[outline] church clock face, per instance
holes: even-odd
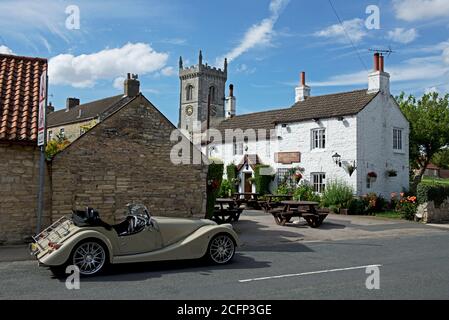
[[[193,113],[193,107],[191,106],[187,106],[185,110],[187,116],[191,116]]]

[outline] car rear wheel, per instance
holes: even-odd
[[[227,234],[218,234],[212,238],[209,244],[208,253],[208,257],[210,261],[216,264],[225,264],[229,262],[233,257],[235,253],[235,244],[233,238]]]
[[[107,254],[104,245],[97,241],[92,240],[80,243],[74,248],[72,256],[72,264],[78,267],[81,275],[85,276],[89,276],[100,273],[104,267],[106,263],[107,259]]]

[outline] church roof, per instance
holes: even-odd
[[[132,98],[122,95],[118,95],[116,96],[108,97],[106,98],[79,105],[68,110],[64,109],[53,112],[48,114],[47,127],[49,128],[57,126],[89,120],[100,116],[101,117],[106,113],[117,109],[129,102]]]
[[[291,108],[273,110],[236,116],[223,121],[218,125],[217,129],[224,133],[225,129],[240,129],[244,130],[251,129],[273,129],[277,123],[300,122],[320,118],[330,118],[353,115],[358,113],[363,110],[365,106],[369,104],[378,93],[368,93],[365,89],[348,92],[309,97],[304,101],[297,102]]]

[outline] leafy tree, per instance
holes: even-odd
[[[449,149],[443,149],[435,154],[432,158],[431,162],[437,166],[443,169],[449,169]]]
[[[424,94],[421,99],[417,100],[413,95],[406,97],[404,93],[397,97],[397,101],[402,111],[410,123],[410,167],[417,170],[413,180],[412,189],[414,190],[421,180],[424,173],[433,156],[449,144],[449,93],[441,98],[437,92]]]

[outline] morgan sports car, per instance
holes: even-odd
[[[81,211],[74,210],[72,216],[64,216],[33,238],[34,242],[30,246],[30,250],[39,262],[39,265],[48,266],[54,272],[64,272],[66,266],[71,265],[77,266],[81,275],[86,276],[97,274],[102,271],[107,264],[115,264],[172,260],[181,260],[205,258],[215,264],[225,264],[232,260],[236,248],[239,243],[237,235],[230,224],[218,225],[211,220],[201,219],[154,217],[150,215],[148,210],[143,204],[127,204],[128,209],[126,219],[119,224],[111,225],[101,220],[97,211],[91,208]]]

